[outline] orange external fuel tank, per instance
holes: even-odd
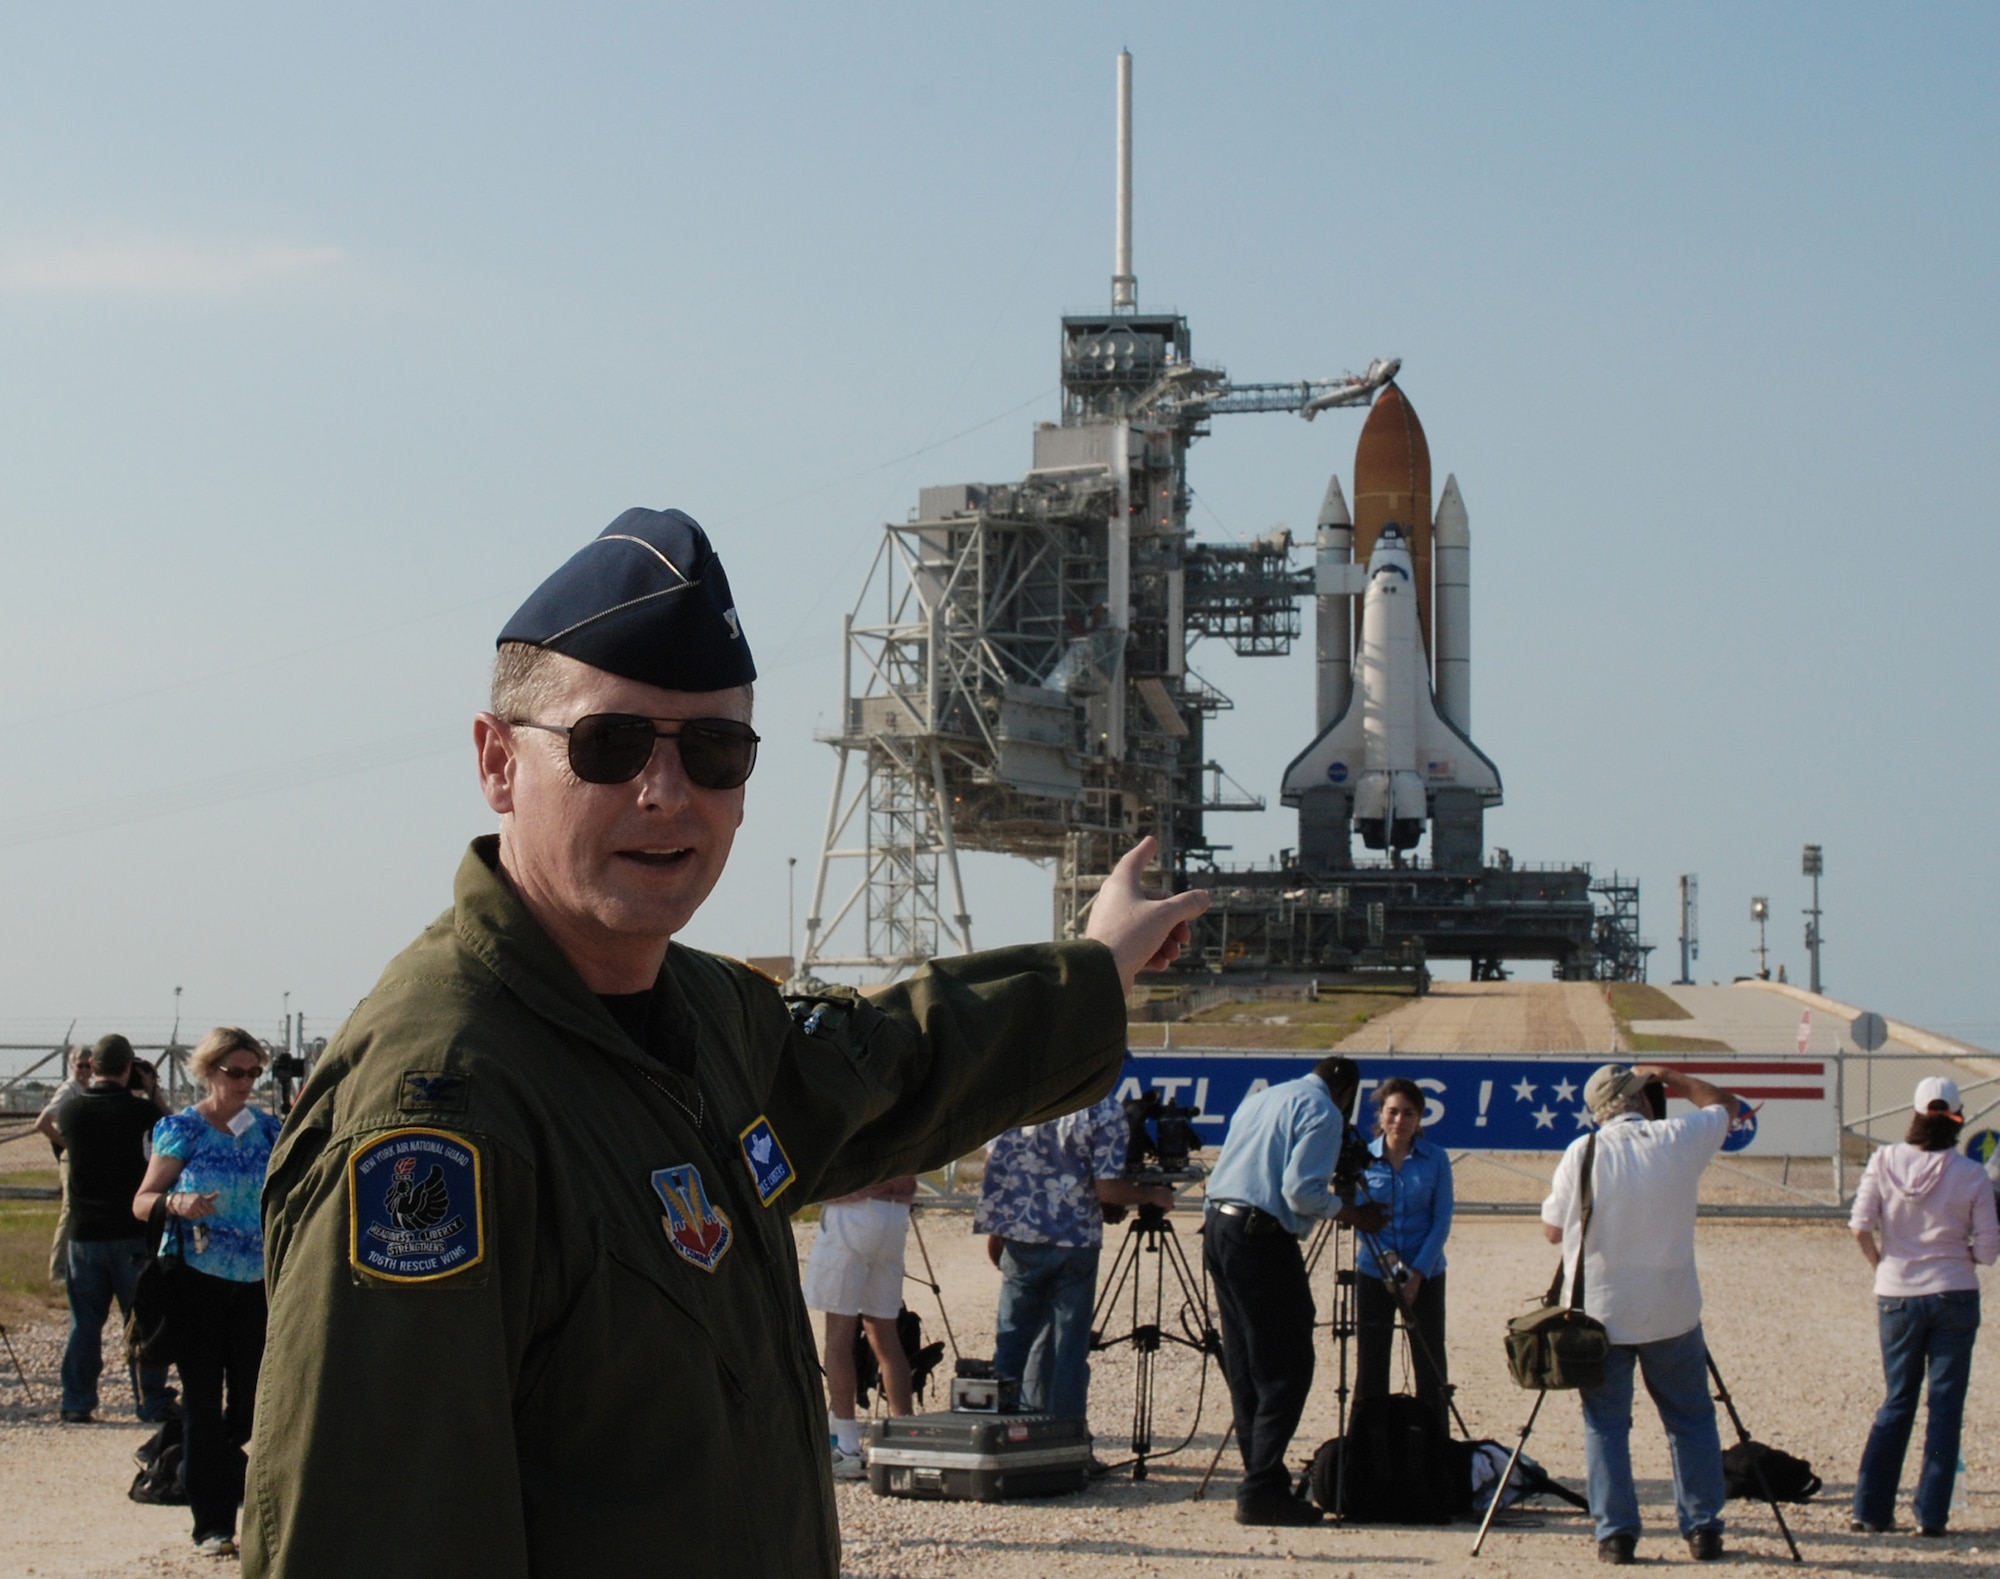
[[[1433,564],[1431,470],[1426,436],[1413,407],[1393,382],[1378,395],[1359,436],[1354,466],[1353,537],[1352,560],[1365,566],[1384,523],[1394,521],[1402,530],[1410,550],[1422,641],[1427,663],[1433,663],[1432,600]]]

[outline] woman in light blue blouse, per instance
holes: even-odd
[[[1363,1176],[1367,1199],[1386,1206],[1390,1220],[1378,1234],[1363,1237],[1357,1256],[1356,1297],[1357,1337],[1356,1401],[1388,1392],[1397,1298],[1386,1284],[1397,1281],[1409,1321],[1422,1343],[1410,1346],[1418,1396],[1448,1424],[1444,1246],[1450,1230],[1454,1203],[1452,1169],[1445,1150],[1422,1138],[1423,1092],[1409,1079],[1393,1077],[1383,1081],[1372,1094],[1378,1112],[1377,1135],[1370,1147],[1371,1161]]]
[[[174,1332],[184,1400],[184,1467],[198,1553],[233,1556],[237,1511],[243,1496],[244,1446],[249,1441],[266,1325],[260,1196],[279,1124],[272,1114],[248,1104],[266,1063],[265,1049],[253,1035],[237,1027],[220,1027],[205,1036],[190,1058],[190,1068],[208,1092],[200,1101],[154,1126],[152,1159],[134,1204],[135,1216],[147,1221],[162,1201],[169,1221],[159,1251],[184,1259]]]

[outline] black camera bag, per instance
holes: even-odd
[[[1468,1445],[1454,1442],[1436,1410],[1409,1395],[1372,1396],[1353,1405],[1346,1436],[1325,1442],[1315,1455],[1307,1475],[1312,1498],[1322,1509],[1354,1523],[1445,1524],[1470,1512],[1472,1502]],[[1340,1466],[1346,1443],[1354,1444],[1344,1486],[1341,1482]]]
[[[1768,1498],[1799,1503],[1810,1501],[1821,1487],[1822,1481],[1814,1472],[1810,1463],[1766,1444],[1746,1440],[1730,1447],[1724,1451],[1723,1461],[1727,1498],[1763,1501]]]

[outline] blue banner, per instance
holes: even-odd
[[[1426,1097],[1425,1136],[1452,1151],[1560,1152],[1590,1127],[1582,1096],[1585,1083],[1606,1058],[1563,1054],[1461,1057],[1388,1054],[1356,1056],[1362,1074],[1361,1103],[1355,1117],[1364,1134],[1373,1135],[1372,1089],[1387,1077],[1400,1076],[1413,1080]],[[1210,1149],[1206,1158],[1211,1164],[1237,1108],[1254,1091],[1308,1074],[1324,1052],[1259,1050],[1134,1050],[1128,1057],[1118,1094],[1126,1099],[1157,1088],[1165,1099],[1201,1110],[1194,1126]],[[1745,1111],[1724,1147],[1732,1152],[1747,1148],[1756,1136],[1757,1114]]]

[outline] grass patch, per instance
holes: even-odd
[[[55,1202],[0,1201],[0,1321],[15,1323],[44,1320],[67,1309],[63,1287],[48,1280],[48,1259],[58,1213]],[[22,1175],[7,1175],[8,1182],[35,1182]]]
[[[1680,1020],[1692,1018],[1691,1013],[1657,987],[1644,983],[1618,982],[1609,984],[1608,991],[1611,1007],[1622,1028],[1633,1020]]]
[[[1717,1040],[1667,1034],[1635,1033],[1628,1032],[1626,1038],[1631,1052],[1644,1053],[1729,1052],[1733,1050],[1728,1043]]]
[[[1633,1053],[1707,1053],[1732,1051],[1728,1043],[1716,1040],[1665,1033],[1640,1033],[1633,1030],[1633,1021],[1686,1020],[1694,1016],[1658,988],[1642,983],[1613,983],[1608,986],[1607,996],[1626,1050]]]

